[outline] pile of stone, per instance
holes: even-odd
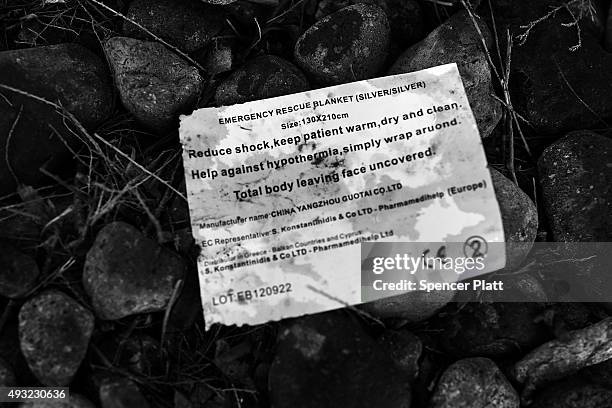
[[[449,2],[447,7],[421,0],[359,0],[290,2],[226,0],[134,0],[125,6],[113,35],[104,37],[98,49],[71,42],[0,51],[0,197],[7,196],[11,204],[0,208],[0,386],[76,386],[69,400],[61,403],[28,402],[23,407],[90,407],[165,406],[157,385],[164,383],[176,408],[232,406],[317,407],[569,407],[591,408],[612,407],[612,309],[609,304],[549,303],[547,282],[521,272],[535,239],[559,242],[609,242],[612,238],[612,7],[607,14],[602,1],[543,1]],[[192,241],[182,247],[159,241],[140,220],[120,217],[95,224],[59,279],[49,267],[60,254],[46,253],[50,229],[74,209],[69,204],[46,207],[34,200],[21,211],[10,211],[29,188],[52,184],[49,174],[69,174],[86,132],[95,132],[121,113],[156,141],[170,135],[176,148],[178,116],[202,106],[229,105],[392,74],[405,73],[456,61],[484,144],[509,138],[509,121],[515,113],[535,147],[531,159],[534,184],[513,182],[509,174],[490,168],[507,242],[508,263],[504,271],[529,302],[522,303],[484,302],[457,305],[453,292],[413,293],[327,313],[302,317],[229,336],[231,345],[216,340],[216,353],[187,374],[194,380],[187,385],[167,377],[166,365],[172,353],[209,354],[195,339],[202,331]],[[582,269],[584,290],[597,290],[608,282],[607,272],[585,263]],[[505,30],[516,34],[510,66],[499,66],[496,48],[506,43]],[[252,29],[256,25],[264,37],[242,49],[230,32]],[[509,69],[511,85],[504,96],[499,74]],[[284,20],[292,33],[274,38]],[[224,379],[222,387],[208,384],[209,375]],[[432,19],[442,6],[448,18]],[[490,163],[496,162],[495,150],[487,149]],[[168,212],[187,212],[184,203]]]

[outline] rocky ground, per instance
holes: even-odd
[[[325,407],[515,407],[612,408],[612,306],[604,303],[554,303],[551,299],[550,270],[526,275],[522,266],[534,241],[612,241],[612,10],[608,0],[501,0],[461,2],[456,0],[131,0],[0,0],[0,386],[70,386],[72,397],[63,405],[28,403],[28,407]],[[406,72],[457,61],[486,149],[502,214],[510,258],[506,272],[528,301],[521,303],[481,302],[459,303],[449,296],[413,296],[254,327],[217,327],[204,332],[195,264],[198,251],[191,238],[177,131],[178,115],[202,107],[243,102],[394,73]],[[585,291],[605,288],[608,270],[581,263]]]

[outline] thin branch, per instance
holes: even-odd
[[[13,169],[9,159],[9,152],[10,142],[12,138],[15,129],[19,120],[20,120],[23,110],[23,105],[21,105],[18,113],[8,133],[5,145],[5,159],[6,165],[12,176],[17,184],[18,185],[20,184],[16,174]]]

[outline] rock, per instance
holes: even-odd
[[[93,245],[87,254],[83,274],[83,284],[91,299],[98,316],[103,319],[117,319],[134,314],[161,311],[165,308],[179,279],[183,279],[185,267],[182,259],[145,236],[137,229],[123,222],[114,222],[106,226],[99,232]]]
[[[218,86],[215,96],[216,104],[221,105],[229,105],[305,91],[309,89],[308,81],[302,72],[291,63],[281,58],[270,55],[265,55],[256,58],[234,72]]]
[[[392,39],[399,45],[403,47],[411,46],[425,36],[425,16],[419,3],[414,0],[386,0],[384,10],[386,11],[390,25]]]
[[[68,398],[64,400],[36,400],[25,403],[20,408],[95,408],[94,404],[84,397],[78,394],[75,394],[71,392]]]
[[[99,389],[99,393],[100,403],[102,408],[132,408],[136,407],[143,408],[148,408],[149,404],[141,393],[138,387],[134,382],[127,378],[122,378],[120,379],[104,380]]]
[[[519,408],[519,398],[516,392],[492,360],[485,358],[471,358],[457,361],[445,370],[440,378],[430,402],[430,408],[469,408],[476,407]]]
[[[568,332],[573,330],[582,329],[598,322],[607,315],[594,303],[587,303],[567,302],[562,299],[547,303],[545,308],[537,319],[537,321],[545,325],[555,338],[565,338]]]
[[[576,373],[563,379],[544,386],[535,393],[533,397],[533,403],[529,407],[538,408],[547,408],[551,407],[560,408],[612,408],[612,359],[601,363],[583,368]]]
[[[445,334],[438,339],[444,351],[456,357],[464,357],[479,356],[496,357],[525,352],[549,339],[547,327],[535,321],[544,308],[542,304],[534,302],[528,298],[523,302],[468,303],[463,305],[457,313],[449,313],[442,318],[440,322],[436,322],[434,327]]]
[[[270,403],[277,408],[290,407],[294,408],[309,407],[336,407],[340,405],[347,408],[366,407],[387,407],[410,408],[410,386],[406,373],[397,367],[390,355],[382,350],[378,345],[346,311],[333,311],[294,319],[280,330],[276,356],[270,369],[269,377]]]
[[[12,245],[8,243],[0,242],[2,249],[0,252],[0,296],[12,298],[18,298],[27,294],[36,284],[39,274],[39,269],[34,259],[20,251]]]
[[[17,385],[16,377],[12,369],[6,361],[0,357],[0,387],[4,387],[15,386]]]
[[[115,37],[106,42],[105,49],[123,105],[141,122],[150,128],[165,130],[177,122],[178,114],[186,111],[196,103],[198,97],[204,86],[204,81],[197,69],[159,43],[142,41],[125,37]]]
[[[16,379],[17,383],[38,383],[37,379],[32,373],[24,356],[20,349],[19,334],[19,326],[17,316],[21,305],[16,302],[12,302],[5,306],[11,309],[5,311],[10,314],[12,318],[8,319],[3,325],[0,331],[0,359],[4,360],[0,365],[5,365],[13,374]]]
[[[240,0],[232,3],[221,8],[224,12],[227,12],[233,23],[238,30],[247,30],[247,33],[258,35],[257,25],[253,23],[255,18],[259,23],[270,18],[270,10],[269,6],[273,5],[274,6],[278,5],[277,0],[256,0],[255,2]],[[301,8],[294,9],[295,14],[299,14],[301,17]],[[291,11],[284,15],[285,17],[289,17]],[[288,22],[284,18],[283,22]]]
[[[231,347],[227,341],[220,339],[215,342],[215,354],[213,362],[223,375],[226,378],[233,384],[242,385],[246,388],[252,389],[254,385],[251,375],[252,367],[245,359],[252,355],[253,351],[249,342],[245,340]]]
[[[50,386],[65,386],[69,384],[84,358],[94,326],[94,317],[89,311],[67,295],[57,290],[48,290],[25,302],[19,313],[19,334],[21,350],[27,361],[30,368],[43,385]]]
[[[550,328],[554,324],[541,316],[548,312],[548,295],[544,285],[537,276],[537,272],[515,271],[508,273],[505,269],[483,277],[488,281],[500,281],[504,290],[483,292],[473,289],[459,292],[454,300],[457,306],[456,310],[451,309],[429,324],[434,330],[446,334],[438,339],[439,346],[449,354],[458,357],[484,356],[489,357],[506,357],[523,353],[550,339]],[[482,279],[483,275],[474,279]]]
[[[297,63],[318,85],[326,85],[350,82],[370,78],[378,74],[385,63],[389,45],[389,23],[383,10],[379,7],[360,3],[352,6],[346,7],[318,21],[303,34],[297,41],[294,54]]]
[[[546,343],[533,350],[516,363],[513,370],[516,381],[524,385],[523,398],[528,401],[533,391],[539,386],[561,378],[573,373],[585,367],[603,362],[612,357],[612,318],[607,318],[583,329],[567,332],[563,339],[553,340]]]
[[[532,248],[537,233],[538,225],[538,215],[536,206],[530,198],[515,184],[496,170],[490,167],[490,169],[493,185],[500,208],[504,230],[504,234],[506,243],[506,269],[512,270],[519,267]]]
[[[576,381],[578,378],[590,384],[599,385],[612,390],[612,358],[601,363],[586,367],[577,372],[576,374],[561,381]]]
[[[149,336],[140,334],[131,336],[127,339],[120,341],[117,347],[115,357],[121,367],[128,368],[131,372],[140,374],[144,376],[152,377],[163,372],[163,364],[160,358],[161,354],[160,346],[158,341]]]
[[[12,87],[61,105],[86,127],[92,127],[107,117],[112,111],[112,92],[107,71],[102,60],[85,48],[76,44],[60,44],[48,46],[0,52],[1,85]],[[0,196],[13,193],[17,185],[13,172],[21,184],[40,185],[47,177],[38,170],[43,166],[56,175],[64,169],[72,156],[65,143],[77,145],[76,139],[64,124],[64,118],[51,106],[34,98],[0,87],[0,91],[5,98],[0,98],[0,157],[5,157],[7,144],[10,167],[4,159],[0,161]],[[58,131],[60,136],[51,129]]]
[[[32,242],[39,243],[42,230],[39,219],[35,219],[25,214],[30,214],[28,205],[27,204],[14,209],[4,210],[0,210],[0,240],[6,242],[10,242],[21,249],[24,246],[32,246]]]
[[[419,373],[419,360],[423,350],[423,346],[421,340],[413,334],[405,330],[386,330],[378,340],[379,344],[383,345],[383,348],[388,349],[397,366],[403,370],[408,374],[408,378],[412,381],[418,377]]]
[[[388,74],[395,74],[411,72],[449,63],[456,63],[460,72],[469,102],[475,117],[482,138],[489,136],[501,118],[502,114],[502,105],[493,97],[494,93],[491,77],[491,73],[481,39],[467,11],[461,11],[451,16],[448,20],[433,31],[422,41],[409,48],[395,61]],[[479,24],[480,29],[484,36],[488,49],[492,49],[492,37],[485,24]]]
[[[586,383],[580,380],[572,379],[572,381],[565,381],[553,384],[537,394],[530,408],[612,408],[612,389],[604,387],[600,385]]]
[[[512,50],[511,77],[511,98],[514,109],[528,121],[540,140],[551,138],[572,130],[607,127],[612,115],[612,100],[609,96],[612,92],[612,55],[603,49],[591,19],[587,17],[580,21],[580,35],[575,25],[566,26],[573,18],[563,7],[559,12],[539,22],[531,31],[522,45],[519,40]],[[496,21],[499,32],[504,32],[507,26],[516,37],[525,32],[525,26],[547,14],[553,8],[562,4],[563,0],[549,0],[534,2],[527,2],[519,0],[504,0],[493,3],[494,14],[501,17]],[[581,5],[597,2],[577,2]]]
[[[598,312],[593,303],[583,303],[559,301],[550,304],[547,308],[547,312],[551,314],[552,326],[560,337],[569,331],[582,329],[601,320],[602,314]]]
[[[201,319],[203,315],[202,304],[200,298],[200,290],[198,273],[196,265],[189,265],[185,272],[184,281],[180,293],[177,297],[169,317],[167,329],[168,332],[179,332],[189,329],[199,317]],[[189,236],[193,239],[190,231]]]
[[[90,51],[80,45],[68,43],[48,46],[8,51],[0,53],[0,67],[3,73],[2,84],[18,88],[24,91],[51,101],[58,102],[67,110],[76,116],[84,125],[89,126],[97,124],[109,115],[112,105],[112,93],[109,86],[108,73],[105,69],[103,61]],[[14,101],[21,101],[18,97]],[[48,80],[53,77],[53,81]],[[3,94],[8,91],[3,90]]]
[[[19,197],[23,202],[0,210],[0,242],[6,242],[12,244],[21,251],[29,255],[34,256],[37,248],[44,239],[42,236],[45,225],[61,213],[56,210],[63,205],[56,206],[53,201],[41,197],[33,187],[29,186],[22,186],[17,191]]]
[[[517,302],[545,303],[549,300],[545,285],[535,272],[519,270],[507,273],[503,270],[490,275],[490,280],[499,280],[503,282],[504,291],[494,291],[480,294],[480,300],[487,302]]]
[[[448,303],[452,301],[455,294],[453,291],[434,291],[430,292],[416,291],[378,300],[360,305],[361,309],[379,318],[394,318],[401,319],[409,323],[413,323],[422,321],[434,315],[440,309]]]
[[[318,4],[315,18],[320,19],[347,6],[359,3],[364,3],[378,6],[386,12],[390,27],[391,39],[399,45],[405,47],[410,46],[423,38],[425,31],[425,22],[423,13],[420,4],[414,0],[322,0]]]
[[[538,161],[539,176],[543,194],[545,211],[552,231],[554,240],[563,242],[612,241],[612,139],[587,131],[570,133],[546,149]]]
[[[208,5],[201,1],[169,0],[136,0],[131,2],[127,13],[127,17],[170,44],[175,46],[187,52],[192,52],[210,44],[214,37],[220,33],[224,24],[224,13],[220,8]],[[153,40],[150,36],[133,23],[126,21],[123,28],[124,34],[129,37],[145,40]]]

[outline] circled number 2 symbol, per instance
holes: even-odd
[[[488,245],[485,239],[480,236],[471,236],[465,241],[464,246],[464,253],[466,257],[471,258],[481,258],[485,256],[488,250]]]

